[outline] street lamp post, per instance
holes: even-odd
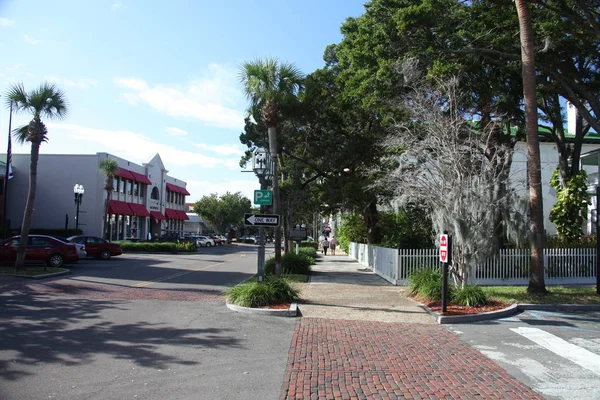
[[[270,155],[264,148],[259,148],[255,150],[253,158],[253,170],[255,174],[259,179],[260,187],[261,190],[266,190],[268,186],[268,182],[272,177],[273,173],[272,162]],[[259,225],[259,236],[258,257],[257,280],[262,283],[265,273],[265,242],[264,227]],[[260,209],[261,213],[265,212],[261,204]]]
[[[77,231],[79,224],[79,215],[80,207],[82,200],[84,192],[84,188],[83,185],[79,184],[75,184],[73,189],[74,193],[74,199],[76,206],[76,225],[75,227]]]

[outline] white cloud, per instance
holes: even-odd
[[[7,66],[4,68],[8,71],[15,71],[20,69],[24,67],[24,64],[15,64],[11,66]]]
[[[39,44],[40,42],[40,40],[37,40],[26,34],[24,36],[24,40],[28,43],[34,45]]]
[[[145,103],[156,110],[171,116],[196,119],[205,123],[206,125],[232,129],[240,129],[244,126],[241,100],[243,99],[237,88],[237,79],[234,70],[223,66],[211,64],[205,74],[200,78],[192,80],[186,85],[171,86],[159,84],[151,85],[143,80],[134,78],[115,78],[115,84],[128,89],[132,91],[123,94],[129,104],[135,105],[140,103]]]
[[[93,80],[84,78],[80,78],[77,80],[71,80],[64,78],[59,78],[52,76],[47,77],[48,81],[56,83],[60,85],[75,87],[83,88],[83,89],[91,87],[98,87],[99,84],[98,81]]]
[[[96,151],[105,151],[116,154],[126,159],[141,163],[146,162],[156,153],[160,153],[162,159],[167,165],[188,166],[199,166],[203,168],[217,168],[226,166],[223,159],[206,155],[199,152],[180,150],[172,146],[157,142],[148,137],[138,133],[122,130],[110,130],[90,128],[72,124],[62,124],[48,123],[47,126],[53,130],[53,137],[57,137],[62,133],[74,140],[93,142],[102,146],[96,146]],[[82,151],[76,146],[71,146],[67,149],[64,149],[63,153],[78,154]]]
[[[116,10],[120,9],[124,7],[123,3],[119,1],[114,1],[111,6],[111,10]]]
[[[253,179],[253,176],[246,179],[231,179],[216,183],[214,182],[205,181],[187,180],[187,189],[195,196],[188,199],[191,203],[199,200],[204,196],[208,196],[213,193],[217,193],[221,196],[228,192],[232,193],[241,192],[243,195],[251,200],[253,199],[254,191],[260,188],[260,186],[257,179]]]
[[[244,153],[244,147],[240,145],[236,144],[220,145],[209,145],[205,144],[195,143],[194,145],[199,148],[212,152],[223,155],[237,155],[241,157]]]
[[[166,130],[169,136],[187,136],[188,134],[188,132],[184,130],[178,128],[172,127],[167,127]]]
[[[11,20],[6,18],[0,17],[0,28],[6,28],[15,26],[16,24],[14,20]]]

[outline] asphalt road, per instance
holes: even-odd
[[[525,311],[519,315],[499,320],[460,325],[446,325],[450,330],[498,364],[515,377],[548,399],[582,400],[600,399],[600,312],[567,312]]]
[[[108,261],[84,260],[73,269],[73,274],[47,281],[12,284],[0,293],[0,399],[243,399],[254,398],[275,399],[279,397],[291,339],[297,320],[235,313],[225,307],[222,290],[251,276],[256,269],[256,246],[226,246],[202,250],[198,255],[125,255]]]

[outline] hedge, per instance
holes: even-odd
[[[118,242],[124,252],[165,252],[169,253],[186,252],[197,252],[197,248],[194,243],[187,242],[185,243],[161,242],[139,242],[121,241],[123,242]]]

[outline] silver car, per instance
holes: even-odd
[[[194,235],[196,236],[189,236],[194,239],[197,247],[211,247],[215,246],[215,242],[210,238],[206,236],[198,235]]]

